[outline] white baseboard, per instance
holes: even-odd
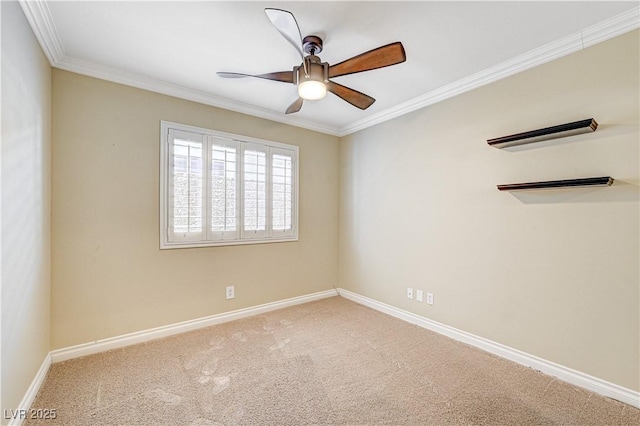
[[[446,325],[358,294],[341,288],[337,291],[342,297],[397,318],[430,330],[510,360],[527,367],[535,369],[564,381],[627,404],[640,409],[640,393],[572,369],[489,340]]]
[[[18,426],[22,424],[25,419],[17,413],[28,413],[28,411],[35,399],[45,379],[50,366],[51,366],[51,356],[49,352],[46,356],[37,373],[27,390],[16,411],[14,409],[15,417],[9,420],[8,425],[11,426]]]
[[[50,351],[50,360],[54,363],[128,346],[194,330],[275,310],[338,295],[337,290],[329,290],[306,295],[223,313],[169,325],[113,337],[65,348]]]

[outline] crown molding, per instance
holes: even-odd
[[[53,67],[64,55],[64,49],[61,41],[58,35],[46,1],[35,1],[19,0],[19,3],[38,41],[50,63]]]
[[[48,59],[52,67],[129,86],[229,110],[326,134],[338,136],[339,128],[322,124],[292,116],[285,116],[281,113],[228,99],[205,92],[145,76],[127,72],[85,60],[73,58],[66,55],[46,1],[42,0],[19,0],[22,9],[40,45]]]
[[[357,121],[341,129],[338,136],[342,137],[403,115],[469,91],[559,58],[631,31],[640,28],[640,7],[636,7],[625,12],[591,26],[583,30],[552,42],[494,66],[409,100],[373,115]]]
[[[285,116],[281,112],[277,112],[267,109],[250,105],[214,95],[209,93],[160,80],[138,74],[131,73],[92,62],[63,56],[54,66],[56,68],[76,73],[145,90],[216,107],[241,113],[277,122],[335,136],[338,136],[339,129],[333,127],[296,117]]]
[[[583,47],[585,48],[610,39],[634,30],[640,28],[640,5],[630,10],[588,27],[582,31],[583,41]]]
[[[257,117],[340,137],[362,130],[502,79],[631,31],[640,28],[640,5],[634,8],[570,35],[552,42],[494,66],[421,95],[365,118],[341,127],[336,127],[318,123],[293,116],[220,97],[212,94],[144,76],[65,56],[63,47],[57,32],[46,1],[42,0],[18,0],[45,54],[53,67],[138,88],[221,108]]]

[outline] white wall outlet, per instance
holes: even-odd
[[[407,288],[407,298],[412,299],[413,299],[413,289],[411,288]]]
[[[235,298],[235,290],[234,286],[227,286],[226,289],[226,299],[231,299]]]
[[[433,305],[434,303],[434,297],[433,293],[427,293],[426,303],[430,305]]]
[[[423,291],[419,289],[416,292],[416,301],[421,302],[423,302]]]

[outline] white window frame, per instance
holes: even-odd
[[[299,147],[288,144],[165,121],[161,121],[160,154],[160,249],[169,249],[283,242],[298,241],[299,172],[298,167]],[[196,134],[198,139],[203,142],[204,197],[203,232],[180,236],[172,233],[170,229],[172,210],[171,162],[174,134],[179,135]],[[210,193],[210,148],[212,144],[236,147],[236,221],[237,231],[211,232]],[[266,227],[264,231],[245,231],[244,202],[245,193],[244,156],[245,150],[258,150],[266,153]],[[281,155],[285,153],[292,156],[292,196],[291,229],[285,230],[273,229],[272,211],[273,189],[271,176],[273,171],[271,161],[274,155]]]

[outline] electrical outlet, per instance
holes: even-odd
[[[234,286],[227,286],[226,289],[226,299],[231,299],[235,298],[235,290]]]
[[[411,288],[407,288],[407,298],[412,299],[413,299],[413,289]]]
[[[434,297],[433,293],[427,293],[426,303],[430,305],[433,305],[434,303]]]
[[[423,291],[419,289],[416,292],[416,301],[421,302],[423,302]]]

